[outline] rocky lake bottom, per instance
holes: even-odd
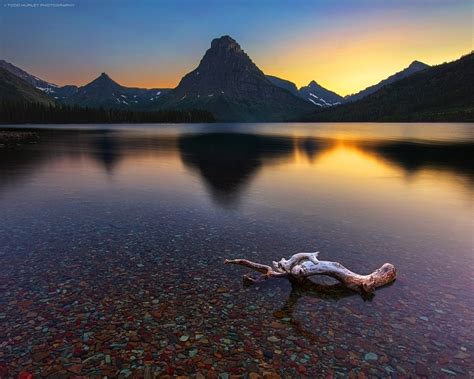
[[[344,378],[387,377],[468,378],[474,376],[474,301],[472,240],[474,171],[472,126],[459,124],[423,125],[261,125],[240,126],[134,127],[35,130],[34,137],[2,145],[0,153],[0,378],[32,377],[61,378],[99,377],[142,378],[166,377],[219,378]],[[356,272],[369,273],[387,261],[396,265],[399,275],[394,284],[378,290],[371,300],[350,292],[326,293],[301,291],[284,279],[273,279],[245,288],[241,280],[247,269],[223,264],[226,258],[245,258],[267,264],[297,252],[320,250],[320,259],[337,261]],[[331,279],[315,278],[319,283],[332,283]]]

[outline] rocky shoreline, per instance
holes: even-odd
[[[39,138],[38,133],[34,132],[20,131],[16,131],[0,130],[0,147],[11,146],[19,145],[25,143],[36,143]]]

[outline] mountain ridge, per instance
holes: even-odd
[[[0,67],[0,100],[6,102],[12,102],[16,103],[20,102],[41,104],[42,105],[51,106],[55,104],[53,99],[41,91],[37,89],[25,80],[10,72],[10,71]]]
[[[59,99],[67,97],[71,95],[77,91],[78,87],[74,85],[59,86],[59,85],[46,81],[35,76],[16,66],[11,63],[4,60],[0,60],[0,67],[8,71],[14,75],[24,80],[30,84],[37,89],[41,91],[55,99]]]
[[[449,66],[457,61],[431,67],[415,59],[406,68],[367,88],[345,98],[323,87],[313,80],[309,84],[298,89],[293,82],[271,75],[266,75],[251,59],[234,39],[226,35],[213,40],[195,69],[184,75],[175,89],[124,87],[104,72],[83,87],[69,86],[61,87],[32,75],[4,60],[0,60],[0,69],[2,70],[0,100],[17,101],[37,101],[43,104],[62,104],[82,107],[145,111],[154,111],[168,109],[184,110],[201,109],[214,113],[218,121],[243,122],[303,120],[344,120],[349,121],[372,120],[420,120],[424,117],[455,120],[454,114],[462,115],[460,119],[465,120],[465,108],[470,104],[465,104],[459,96],[473,80],[462,72],[446,71],[459,88],[455,88],[443,77],[436,77],[436,83],[431,83],[433,68]],[[407,80],[426,73],[428,84],[417,81],[413,87],[422,92],[425,99],[421,100],[414,94],[405,92],[404,86],[413,86]],[[402,93],[421,109],[418,116],[405,98],[395,97],[394,91]],[[471,62],[472,52],[459,60]],[[440,113],[432,108],[429,101],[437,103]],[[440,88],[444,89],[451,97],[439,93]],[[467,67],[456,65],[465,71]],[[369,107],[373,116],[367,114]],[[464,96],[470,100],[468,92]],[[327,107],[334,109],[326,112]],[[386,109],[388,103],[392,109]],[[440,97],[445,102],[439,103]],[[379,113],[384,108],[384,114]]]
[[[377,83],[366,88],[354,94],[349,95],[344,98],[344,102],[350,102],[358,100],[363,98],[377,91],[383,87],[387,85],[410,76],[417,72],[418,72],[430,67],[430,66],[420,61],[414,60],[410,65],[400,71],[393,74]]]
[[[78,88],[77,92],[62,101],[69,105],[76,105],[84,107],[100,107],[107,108],[128,109],[132,108],[134,109],[145,110],[152,107],[153,103],[157,101],[168,89],[164,89],[156,88],[146,89],[131,87],[126,87],[121,85],[115,81],[103,71],[99,76],[87,84]]]
[[[321,110],[305,117],[300,121],[319,122],[421,122],[452,121],[474,121],[474,70],[474,53],[471,52],[457,60],[428,68],[415,73],[409,76],[384,86],[377,91],[361,99],[343,104],[333,108]]]
[[[183,77],[177,87],[170,91],[169,95],[160,106],[180,109],[197,108],[211,111],[219,121],[284,121],[292,117],[310,112],[313,108],[303,100],[289,92],[273,84],[250,58],[235,40],[226,35],[213,40],[210,47],[205,53],[198,66]]]
[[[336,93],[325,88],[320,85],[313,79],[308,85],[300,88],[299,91],[300,96],[306,98],[307,100],[320,107],[326,107],[336,105],[344,101],[344,98]]]
[[[336,93],[325,88],[320,85],[313,79],[307,86],[303,86],[298,89],[295,83],[282,78],[270,75],[265,76],[275,85],[289,91],[293,94],[306,100],[316,106],[323,107],[333,106],[345,100],[344,98]]]
[[[297,88],[296,84],[290,81],[276,76],[270,75],[265,75],[270,82],[275,85],[279,87],[287,90],[293,94],[297,96],[299,96],[298,88]]]

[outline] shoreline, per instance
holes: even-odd
[[[7,146],[18,145],[22,143],[30,143],[35,142],[39,139],[39,135],[35,132],[24,131],[0,130],[0,147]]]

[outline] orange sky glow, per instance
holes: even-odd
[[[274,0],[270,8],[266,2],[227,2],[224,8],[220,2],[185,2],[195,10],[183,13],[181,2],[144,2],[137,6],[132,2],[123,2],[120,7],[107,8],[104,4],[79,0],[75,9],[58,14],[8,10],[8,15],[0,25],[3,39],[0,51],[3,58],[39,77],[60,85],[70,84],[85,85],[104,72],[123,86],[153,88],[174,88],[183,76],[197,66],[213,38],[226,34],[234,37],[263,72],[289,80],[301,87],[313,80],[342,96],[357,92],[405,68],[415,59],[433,65],[457,59],[473,50],[473,5],[468,0],[404,0],[394,1],[350,0],[338,2],[322,0],[317,2],[297,1],[293,3]],[[104,24],[104,11],[113,22]]]

